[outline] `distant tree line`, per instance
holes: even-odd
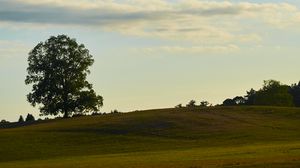
[[[269,106],[279,106],[294,107],[292,106],[300,107],[300,82],[297,84],[292,84],[291,86],[283,84],[281,82],[274,80],[265,80],[262,88],[258,90],[251,89],[247,91],[245,96],[237,96],[233,98],[229,98],[223,101],[223,106],[229,106],[248,105]]]
[[[4,120],[6,119],[2,119],[0,122],[0,124],[6,124],[11,122]]]
[[[27,125],[44,121],[51,120],[50,118],[47,117],[43,119],[40,118],[36,119],[35,118],[32,114],[27,114],[26,118],[24,119],[25,118],[21,115],[20,114],[19,118],[17,122],[11,122],[4,119],[0,120],[0,128],[5,128],[5,126],[8,128],[10,128]],[[86,114],[82,114],[80,113],[74,114],[71,116],[69,117],[77,117],[88,116],[105,115],[113,115],[122,114],[122,112],[116,109],[115,109],[108,112],[98,112],[96,111],[92,113]],[[60,116],[58,116],[56,117],[51,119],[62,119],[64,117]]]
[[[7,126],[11,125],[14,126],[28,124],[29,122],[29,124],[34,122],[36,121],[34,116],[31,114],[27,114],[26,118],[24,119],[22,115],[21,114],[17,122],[10,122],[6,120],[4,120],[4,119],[0,121],[0,127],[3,126]],[[39,120],[41,120],[40,118]]]
[[[212,106],[212,104],[207,101],[200,101],[200,104],[197,105],[197,102],[194,100],[190,100],[186,106],[187,107],[191,108],[192,107],[205,107]],[[181,104],[179,104],[174,107],[176,108],[181,108],[185,107]]]

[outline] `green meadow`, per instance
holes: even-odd
[[[58,119],[45,121],[22,127],[0,129],[0,168],[70,168],[74,167],[91,168],[97,167],[112,168],[126,167],[139,168],[157,168],[161,167],[172,168],[233,167],[290,167],[300,167],[300,108],[267,107],[206,107],[162,109],[132,112],[128,113],[78,117],[67,119]]]

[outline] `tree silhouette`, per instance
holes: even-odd
[[[0,124],[6,124],[11,122],[4,120],[6,119],[2,119],[0,122]]]
[[[248,91],[247,90],[247,95],[245,97],[245,105],[254,105],[256,91],[252,88]]]
[[[52,36],[44,42],[41,42],[34,47],[29,54],[28,61],[29,65],[27,69],[28,74],[25,81],[26,84],[33,84],[32,92],[27,95],[28,101],[34,106],[41,103],[40,111],[42,115],[57,115],[61,113],[66,117],[70,116],[73,113],[83,113],[95,111],[98,111],[101,106],[103,106],[103,99],[101,96],[97,96],[90,83],[86,81],[86,77],[90,72],[88,68],[95,62],[92,56],[83,44],[78,44],[75,39],[72,39],[65,35],[59,35],[57,36]]]
[[[235,101],[233,99],[227,98],[229,99],[224,100],[222,105],[225,106],[233,106],[237,105]]]
[[[286,85],[282,85],[279,81],[271,80],[266,80],[268,81],[264,81],[264,83],[263,88],[257,91],[255,95],[254,105],[264,105],[269,106],[267,105],[274,106],[294,106],[293,97],[289,92],[290,88],[290,86]]]
[[[195,107],[196,105],[196,101],[195,100],[191,100],[187,105],[187,107]]]
[[[244,105],[246,101],[244,97],[240,96],[235,96],[237,97],[233,98],[233,102],[234,101],[236,105]]]
[[[207,107],[211,104],[207,101],[201,101],[200,103],[200,107]]]
[[[174,107],[176,108],[182,108],[183,107],[182,104],[179,104]]]
[[[35,119],[33,115],[31,114],[27,114],[27,116],[25,120],[27,122],[35,121]]]
[[[300,107],[300,82],[297,84],[293,84],[290,89],[290,93],[293,97],[294,104],[298,107]]]
[[[24,119],[22,115],[20,115],[18,122],[20,123],[24,122]]]

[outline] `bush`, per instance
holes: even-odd
[[[298,84],[294,84],[291,86],[289,91],[290,93],[293,97],[293,99],[295,106],[300,107],[300,81]]]
[[[223,101],[223,106],[233,106],[237,105],[235,101],[232,99],[229,98]]]
[[[99,112],[98,114],[98,112],[94,112],[90,115],[94,116],[97,115],[103,115]]]
[[[263,88],[256,92],[254,103],[256,105],[262,105],[281,106],[294,106],[293,96],[289,93],[290,87],[286,85],[282,85],[279,81],[269,80],[268,81],[264,81],[264,85]]]
[[[174,107],[176,108],[182,108],[183,107],[182,104],[179,104]]]
[[[20,115],[18,122],[20,123],[24,122],[24,119],[22,115]]]
[[[3,119],[4,120],[1,120],[0,124],[3,124],[10,123],[10,122]]]
[[[187,105],[187,107],[196,107],[196,101],[195,100],[191,100]]]
[[[35,119],[33,115],[31,114],[27,114],[27,116],[25,120],[26,122],[30,122],[35,121]]]
[[[115,109],[116,110],[112,110],[111,113],[112,114],[117,114],[122,112],[119,112],[119,111]]]
[[[200,107],[207,107],[211,105],[208,101],[201,101],[200,103]]]

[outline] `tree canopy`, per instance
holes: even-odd
[[[189,103],[185,106],[188,107],[196,107],[196,101],[194,100],[193,100],[189,101]]]
[[[207,101],[201,101],[200,103],[200,107],[207,107],[211,104]]]
[[[223,102],[223,106],[247,105],[254,105],[275,106],[300,106],[300,83],[297,85],[295,84],[291,86],[286,85],[282,84],[278,81],[274,80],[265,80],[263,85],[262,88],[257,91],[256,92],[253,88],[249,91],[247,91],[247,95],[243,97],[241,96],[236,96],[235,98],[231,99],[227,99]]]
[[[27,122],[31,122],[36,120],[35,119],[33,115],[31,114],[27,114],[25,121]]]
[[[42,115],[57,115],[61,113],[66,117],[70,116],[73,113],[83,113],[97,111],[103,106],[103,98],[95,93],[90,83],[85,79],[90,72],[89,68],[94,62],[92,56],[83,44],[78,44],[75,39],[72,39],[65,35],[59,35],[57,36],[52,36],[44,42],[39,43],[30,51],[28,59],[28,66],[27,70],[28,74],[25,81],[26,84],[32,84],[32,91],[27,95],[27,99],[33,106],[40,105],[40,111]]]
[[[293,99],[295,106],[300,107],[300,82],[297,84],[293,84],[290,89],[290,92],[293,97]]]
[[[264,83],[263,88],[256,92],[254,103],[256,105],[263,105],[282,106],[294,106],[292,94],[289,94],[289,86],[287,85],[282,85],[279,81],[271,80],[267,80],[269,81],[264,81]]]
[[[229,99],[224,100],[222,105],[225,106],[233,106],[237,105],[235,101],[233,99],[227,98]]]
[[[19,124],[20,123],[24,122],[24,119],[22,115],[21,114],[18,120]]]

